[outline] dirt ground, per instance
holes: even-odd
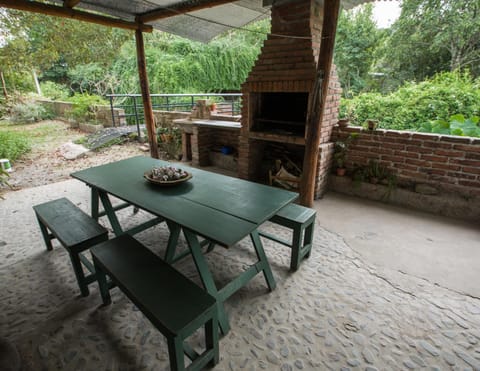
[[[135,141],[88,152],[85,157],[72,160],[67,160],[60,154],[59,147],[67,142],[75,140],[86,135],[86,133],[73,129],[65,122],[53,120],[31,124],[18,129],[29,131],[33,143],[31,151],[13,163],[13,170],[10,174],[9,182],[15,190],[43,185],[71,178],[70,173],[79,170],[138,155],[147,154],[139,148],[143,145]]]

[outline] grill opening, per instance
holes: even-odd
[[[252,131],[273,133],[281,135],[291,135],[304,137],[307,117],[309,93],[297,93],[269,92],[256,94],[257,98],[256,111],[254,115],[253,121]]]

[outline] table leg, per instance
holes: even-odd
[[[116,236],[122,235],[124,232],[119,222],[107,193],[100,191],[97,190],[99,196],[106,214],[112,227],[113,231]]]
[[[92,218],[98,221],[99,217],[99,198],[98,189],[94,187],[92,187],[91,190],[91,214]]]
[[[176,249],[181,228],[178,224],[167,221],[167,225],[169,229],[170,233],[168,241],[167,248],[165,254],[165,261],[170,264],[174,261]]]
[[[263,245],[259,236],[258,230],[256,230],[252,232],[251,231],[250,236],[255,249],[257,257],[259,260],[259,265],[260,269],[262,269],[265,279],[271,292],[276,286],[276,282],[275,280],[263,248]]]
[[[206,291],[216,299],[217,303],[217,309],[219,325],[221,331],[224,335],[228,332],[230,328],[224,306],[212,276],[202,252],[200,244],[197,235],[185,229],[183,229],[184,234],[191,252],[196,267]]]

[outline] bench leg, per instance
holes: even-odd
[[[306,227],[305,231],[304,244],[305,248],[309,248],[308,249],[305,254],[305,258],[309,258],[310,256],[312,246],[313,242],[314,226],[315,222],[313,220],[312,223]]]
[[[314,224],[313,220],[307,227],[301,226],[294,227],[293,232],[291,261],[290,268],[293,272],[297,270],[301,262],[305,258],[309,258],[312,246],[313,240]],[[303,242],[301,241],[303,236]]]
[[[208,321],[205,325],[205,329],[206,349],[213,349],[213,357],[211,361],[207,364],[211,367],[215,366],[219,361],[219,341],[218,324],[217,315],[214,311],[212,319]]]
[[[85,297],[89,295],[89,291],[88,286],[85,282],[85,277],[80,259],[78,253],[69,253],[72,265],[77,281],[79,287],[81,292],[81,295]]]
[[[43,223],[37,218],[40,228],[41,232],[46,245],[47,251],[51,251],[53,248],[50,235],[47,229]]]
[[[170,364],[170,371],[181,371],[185,370],[184,354],[183,347],[183,339],[178,336],[172,338],[170,337],[167,339]]]
[[[106,276],[105,272],[101,269],[94,256],[93,258],[94,266],[96,274],[96,276],[99,287],[100,294],[104,305],[108,305],[111,304],[111,297],[109,292],[109,288],[107,283]]]
[[[301,225],[293,228],[292,247],[290,267],[291,271],[296,271],[298,268],[301,258],[300,251],[301,247],[302,231]]]

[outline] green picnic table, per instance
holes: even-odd
[[[164,187],[149,183],[143,177],[144,173],[154,167],[173,165],[167,162],[147,157],[139,156],[72,173],[71,176],[87,184],[91,189],[92,217],[107,216],[116,235],[127,233],[133,234],[165,220],[170,231],[166,254],[167,262],[173,262],[179,234],[183,231],[202,282],[206,291],[216,298],[220,330],[225,334],[229,329],[228,319],[223,305],[224,301],[240,288],[244,286],[257,274],[262,272],[270,290],[274,289],[276,284],[259,236],[257,228],[285,206],[295,200],[299,196],[295,193],[235,178],[217,174],[181,165],[172,164],[193,174],[193,178],[186,182],[172,187]],[[212,243],[227,247],[232,246],[249,235],[256,253],[258,261],[242,272],[224,287],[217,289],[201,248],[200,236]],[[119,222],[115,212],[123,206],[113,207],[109,197],[111,195],[156,216],[145,225],[136,227],[128,231],[124,231]],[[99,199],[102,203],[105,212],[99,212]]]

